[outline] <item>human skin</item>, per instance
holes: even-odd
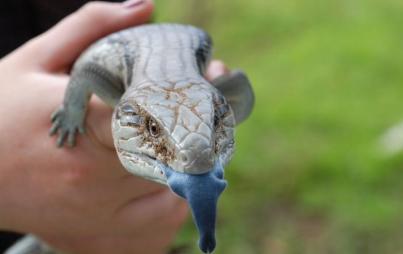
[[[139,4],[124,4],[93,2],[85,6],[62,21],[49,31],[33,39],[0,61],[0,229],[34,233],[56,248],[69,253],[83,254],[130,253],[165,253],[183,222],[187,216],[187,205],[164,186],[133,176],[122,167],[114,150],[111,132],[111,121],[112,109],[95,97],[91,99],[86,122],[86,135],[79,135],[76,148],[55,148],[56,137],[49,137],[50,115],[61,104],[69,76],[68,72],[73,62],[86,47],[96,40],[112,32],[146,22],[154,9],[151,0],[146,0]],[[208,68],[207,79],[212,79],[227,72],[225,65],[218,61],[213,61]]]

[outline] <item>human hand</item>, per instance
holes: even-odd
[[[0,125],[0,159],[2,163],[0,171],[0,228],[9,230],[34,233],[58,249],[73,253],[162,253],[167,248],[179,227],[186,217],[187,209],[185,204],[173,195],[164,187],[131,175],[122,168],[118,160],[111,141],[110,132],[110,120],[111,110],[94,98],[91,103],[87,121],[87,135],[79,137],[78,144],[74,149],[56,149],[54,139],[48,137],[47,133],[50,126],[50,114],[61,103],[68,78],[67,71],[80,52],[95,40],[107,34],[127,27],[145,22],[152,12],[152,4],[148,1],[129,9],[119,4],[99,3],[91,3],[63,21],[50,31],[32,40],[0,62],[0,94],[2,98],[0,109],[1,120]]]
[[[143,23],[149,18],[153,8],[151,1],[144,1],[137,5],[102,3],[91,3],[68,17],[52,29],[31,41],[0,61],[0,116],[0,160],[2,164],[0,171],[0,229],[34,233],[56,248],[71,253],[98,253],[163,253],[169,245],[187,214],[187,205],[163,186],[135,177],[122,168],[113,146],[110,126],[112,110],[96,98],[91,100],[86,121],[86,135],[80,135],[77,140],[77,146],[72,149],[56,149],[55,138],[50,138],[47,133],[50,127],[50,114],[61,104],[69,76],[68,71],[74,61],[85,48],[97,39],[117,30]],[[207,78],[212,79],[227,71],[222,63],[214,61],[208,71]]]

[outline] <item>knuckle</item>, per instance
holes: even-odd
[[[103,4],[99,1],[92,1],[84,4],[79,11],[80,12],[86,14],[96,13]]]
[[[85,19],[91,20],[95,22],[101,22],[104,20],[105,12],[105,3],[97,1],[87,2],[77,13],[77,17],[78,16]]]

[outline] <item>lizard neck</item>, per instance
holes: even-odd
[[[131,86],[135,86],[142,83],[149,81],[156,84],[162,82],[177,83],[181,81],[196,80],[202,79],[201,71],[197,63],[196,57],[193,49],[189,48],[164,48],[166,47],[150,48],[145,47],[141,49],[142,52],[139,56],[133,69],[133,78],[131,82]]]

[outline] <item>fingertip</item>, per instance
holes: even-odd
[[[127,5],[128,1],[121,3],[114,3],[99,1],[92,1],[87,3],[76,12],[70,16],[75,16],[79,19],[84,20],[88,20],[88,24],[94,24],[101,25],[105,26],[105,31],[110,30],[114,30],[128,26],[143,23],[147,21],[150,17],[154,7],[153,2],[149,0],[136,1],[139,4]]]
[[[121,4],[121,6],[125,10],[122,15],[128,15],[128,17],[123,17],[126,21],[128,25],[128,26],[138,24],[144,23],[150,20],[152,13],[154,10],[154,5],[153,1],[149,0],[142,0],[138,1],[126,1]]]
[[[128,10],[132,10],[136,8],[144,8],[145,10],[152,11],[154,7],[154,2],[151,0],[129,0],[122,2],[121,5]]]
[[[209,65],[207,69],[206,76],[207,79],[211,81],[220,76],[228,74],[230,72],[229,68],[225,65],[223,61],[219,60],[212,60]]]

